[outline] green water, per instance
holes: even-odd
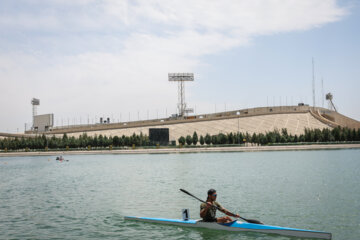
[[[196,229],[128,221],[124,221],[123,217],[128,215],[139,216],[173,218],[181,218],[181,208],[189,208],[191,217],[199,218],[199,203],[178,190],[183,188],[202,198],[206,198],[206,191],[210,188],[217,189],[218,201],[230,211],[238,212],[244,217],[258,219],[267,224],[333,232],[333,239],[360,239],[360,150],[329,150],[325,151],[305,151],[229,153],[166,154],[140,155],[75,155],[65,156],[71,161],[62,163],[55,161],[55,157],[0,157],[0,239],[241,239],[295,239],[256,233],[234,233],[202,229]]]

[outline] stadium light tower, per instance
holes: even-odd
[[[35,98],[34,97],[31,101],[32,106],[33,118],[33,127],[34,125],[34,118],[37,114],[37,106],[41,105],[40,104],[40,100]]]
[[[337,112],[337,110],[333,102],[333,95],[331,93],[327,93],[326,96],[326,100],[328,100],[328,108],[331,110],[335,110],[333,111]]]
[[[183,116],[187,113],[193,112],[193,110],[192,109],[188,109],[186,108],[185,97],[185,91],[184,82],[187,81],[194,81],[194,74],[192,73],[168,73],[168,80],[178,82],[178,102],[179,116]]]

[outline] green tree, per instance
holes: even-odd
[[[117,147],[120,146],[120,138],[118,136],[114,136],[113,139],[113,145]]]
[[[313,129],[314,135],[314,141],[317,142],[322,142],[322,137],[323,139],[322,134],[322,133],[320,129],[315,129],[314,131]]]
[[[353,129],[351,130],[350,131],[350,139],[348,140],[352,141],[355,141],[356,139],[356,131],[357,130]]]
[[[235,138],[233,133],[232,132],[227,135],[228,143],[230,144],[234,144],[235,142]]]
[[[99,144],[97,135],[95,135],[92,140],[92,144],[91,145],[95,147],[98,147],[98,143]]]
[[[124,146],[131,146],[131,144],[130,137],[126,136],[124,138]]]
[[[278,130],[279,129],[275,129],[273,132],[275,138],[275,142],[278,143],[282,142],[281,141],[281,136]]]
[[[186,136],[186,141],[187,145],[191,145],[192,143],[192,137],[189,135]]]
[[[98,145],[99,147],[103,147],[104,145],[104,138],[102,134],[100,134],[98,138]]]
[[[283,142],[288,142],[288,140],[289,134],[288,136],[287,128],[282,128],[281,133],[282,137],[286,140]]]
[[[266,135],[265,135],[262,133],[260,133],[258,137],[259,139],[259,143],[262,145],[264,145],[268,143]]]
[[[258,143],[258,137],[256,133],[253,133],[252,138],[251,136],[251,141],[250,142],[254,143]]]
[[[217,135],[212,135],[211,138],[211,143],[214,145],[218,144],[218,139]]]
[[[305,141],[308,142],[314,142],[314,137],[315,139],[314,135],[314,131],[310,129],[306,128],[305,129],[304,133]]]
[[[73,136],[69,138],[68,142],[68,146],[71,148],[75,148],[76,146],[76,140],[74,136]]]
[[[139,146],[140,144],[140,140],[139,136],[134,133],[133,134],[131,137],[131,145],[135,144],[135,146]]]
[[[192,139],[192,143],[195,145],[197,145],[198,141],[198,136],[196,132],[197,131],[194,131]]]
[[[211,143],[211,136],[208,134],[206,134],[205,137],[205,143],[208,145],[212,144]]]
[[[337,128],[332,129],[332,134],[334,138],[335,141],[340,141],[340,127],[335,127]]]
[[[108,147],[110,145],[109,140],[109,139],[105,134],[103,141],[103,145],[101,146],[105,147]]]
[[[322,131],[322,141],[327,142],[331,141],[330,140],[330,137],[331,133],[329,129],[327,128],[323,128]]]
[[[178,140],[179,144],[185,145],[186,139],[185,141],[185,137],[181,136]]]
[[[200,139],[200,144],[203,145],[204,145],[205,141],[203,136],[201,134]]]
[[[305,137],[302,133],[299,137],[298,142],[305,142]]]
[[[356,141],[360,141],[360,128],[356,131],[356,135],[355,139]]]
[[[266,134],[267,142],[270,143],[275,143],[276,141],[276,136],[274,132],[267,132]]]
[[[245,138],[244,134],[240,132],[238,135],[239,144],[243,144],[244,142],[244,138]]]
[[[218,143],[221,144],[227,144],[228,142],[228,140],[227,135],[226,135],[222,133],[221,132],[218,136]]]
[[[144,146],[144,138],[145,140],[143,133],[141,132],[139,136],[139,146]]]

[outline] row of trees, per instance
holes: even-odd
[[[131,136],[120,136],[109,137],[101,135],[92,137],[85,134],[81,135],[77,138],[73,137],[68,137],[65,133],[61,138],[53,136],[51,137],[47,137],[44,135],[40,135],[33,138],[10,138],[0,139],[0,149],[16,150],[29,148],[30,149],[43,149],[47,148],[52,149],[71,148],[75,149],[91,147],[109,147],[110,145],[115,147],[132,146],[149,146],[150,142],[148,136],[142,134],[138,135],[134,134]]]
[[[197,145],[199,142],[201,145],[236,144],[242,144],[246,142],[254,143],[262,145],[277,143],[293,143],[316,142],[328,142],[351,141],[360,141],[360,129],[357,130],[353,129],[338,127],[330,130],[326,128],[322,129],[305,129],[304,134],[296,135],[288,134],[286,127],[280,131],[276,130],[265,133],[253,134],[245,133],[232,133],[226,134],[220,133],[216,135],[211,135],[207,134],[203,136],[198,137],[198,135],[195,131],[192,136],[188,135],[185,137],[183,136],[178,139],[179,143],[183,145]]]
[[[265,133],[254,134],[244,133],[235,133],[211,135],[207,134],[199,137],[195,131],[192,136],[180,137],[177,141],[183,145],[196,145],[200,142],[200,145],[242,144],[246,142],[254,143],[262,145],[277,143],[294,143],[317,142],[332,142],[355,141],[360,141],[360,128],[359,130],[338,127],[333,129],[305,129],[304,134],[298,135],[290,135],[285,128],[280,131],[276,130]],[[81,135],[77,138],[68,136],[65,134],[61,137],[47,137],[43,135],[32,138],[10,138],[0,139],[0,149],[16,150],[23,149],[61,149],[65,148],[78,149],[91,147],[94,148],[102,148],[111,146],[115,147],[136,146],[150,146],[155,144],[150,142],[148,136],[142,134],[138,135],[134,134],[131,136],[119,136],[109,137],[101,135],[89,136],[86,134]]]

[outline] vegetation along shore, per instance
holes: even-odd
[[[192,136],[183,136],[178,139],[178,145],[174,142],[160,146],[158,143],[150,142],[148,136],[144,134],[128,136],[87,136],[85,133],[77,138],[73,137],[69,137],[65,134],[61,137],[40,135],[30,138],[8,138],[0,139],[0,152],[2,156],[12,155],[8,153],[22,153],[41,152],[47,156],[51,152],[67,152],[72,153],[81,152],[104,153],[110,151],[114,153],[118,152],[131,153],[188,152],[211,151],[250,151],[273,150],[290,150],[313,149],[355,148],[360,147],[360,130],[339,127],[332,129],[305,129],[304,134],[299,135],[294,135],[288,134],[286,129],[270,131],[265,134],[235,133],[212,135],[198,136],[195,131]]]

